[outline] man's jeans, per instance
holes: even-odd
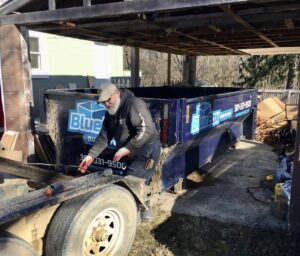
[[[153,175],[155,171],[155,168],[160,157],[161,144],[159,140],[155,140],[157,141],[150,142],[145,145],[137,151],[136,155],[134,157],[131,161],[127,163],[127,167],[128,171],[127,174],[130,175],[146,179],[145,184],[149,185],[150,182]],[[149,159],[155,160],[153,165],[152,168],[147,169],[145,168],[146,164]]]

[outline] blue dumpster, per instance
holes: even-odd
[[[255,135],[256,103],[256,90],[252,89],[209,87],[148,87],[144,88],[130,88],[136,96],[144,99],[147,103],[160,136],[163,147],[173,148],[161,167],[160,176],[162,185],[161,189],[166,190],[174,186],[181,178],[185,178],[189,173],[200,168],[217,156],[241,138],[254,139]],[[88,152],[101,128],[106,108],[102,105],[97,103],[97,89],[58,89],[45,91],[47,126],[50,136],[54,143],[56,151],[56,165],[77,165]],[[124,174],[126,163],[111,161],[114,150],[114,141],[112,140],[109,146],[95,161],[93,167],[100,169],[110,167],[117,173]]]

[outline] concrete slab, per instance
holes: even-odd
[[[239,147],[235,149],[229,149],[217,164],[207,170],[204,181],[178,195],[166,192],[159,195],[154,196],[153,203],[157,205],[163,210],[169,212],[205,217],[228,223],[234,223],[266,229],[283,230],[287,229],[287,223],[271,215],[271,201],[272,192],[259,188],[261,182],[266,175],[273,174],[277,166],[276,155],[269,146],[258,142],[248,141],[241,141]],[[249,188],[260,201],[256,201],[246,190]]]

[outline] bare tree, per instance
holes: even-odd
[[[232,56],[198,56],[197,61],[196,80],[198,80],[200,85],[204,82],[206,84],[224,86],[232,86],[234,82],[239,80],[239,66],[242,60],[248,57]],[[141,81],[144,86],[159,86],[167,84],[167,54],[165,53],[141,49],[140,50],[140,70],[142,74]],[[171,54],[171,78],[172,84],[182,84],[183,64],[184,56],[180,55],[175,55]],[[124,67],[130,68],[130,48],[124,46]]]

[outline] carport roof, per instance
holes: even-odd
[[[124,45],[177,54],[196,55],[234,55],[245,54],[244,49],[263,48],[273,48],[280,52],[280,47],[290,48],[300,47],[300,4],[298,0],[258,0],[254,1],[240,0],[131,0],[124,1],[112,0],[42,0],[2,0],[0,8],[0,25],[11,24],[26,25],[29,29],[71,37],[120,45]]]

